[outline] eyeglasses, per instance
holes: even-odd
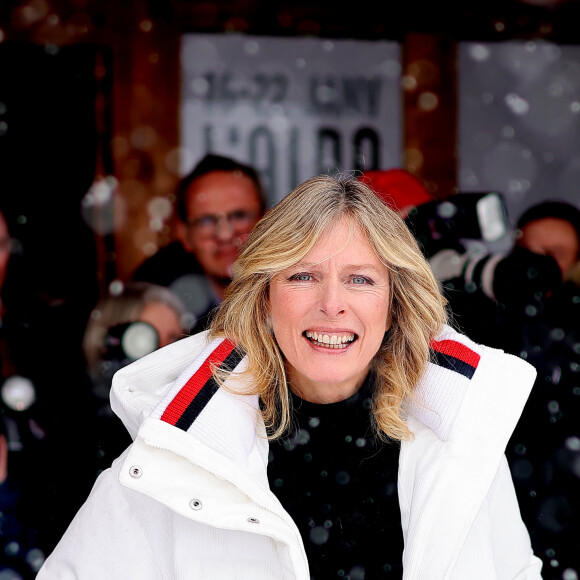
[[[250,228],[258,215],[254,212],[243,210],[236,210],[228,213],[208,214],[187,221],[187,224],[194,229],[195,234],[201,237],[212,237],[225,220],[234,231]]]

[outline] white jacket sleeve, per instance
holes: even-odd
[[[485,502],[482,506],[468,535],[451,577],[457,579],[470,577],[469,571],[473,569],[473,562],[476,557],[482,566],[488,565],[490,569],[482,572],[482,578],[495,578],[499,580],[541,580],[542,561],[533,554],[528,532],[522,520],[508,464],[504,456]]]
[[[135,578],[142,580],[161,579],[161,574],[148,542],[126,497],[127,490],[118,485],[118,475],[113,467],[102,473],[97,480],[88,498],[77,514],[55,549],[49,556],[37,576],[37,580],[101,580],[105,578],[112,580]]]

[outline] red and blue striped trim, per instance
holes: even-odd
[[[227,369],[232,370],[240,363],[244,354],[237,349],[235,344],[226,338],[221,342],[207,358],[200,367],[188,380],[169,404],[161,416],[161,420],[181,429],[187,431],[220,387],[213,377],[213,370],[216,366],[223,370]]]
[[[437,341],[433,340],[430,345],[432,353],[432,362],[438,365],[458,373],[469,379],[471,379],[480,361],[480,355],[475,352],[461,343],[453,340],[445,340]]]
[[[213,377],[213,369],[218,366],[220,370],[234,370],[245,355],[231,340],[224,339],[210,354],[195,373],[191,376],[168,405],[162,414],[161,420],[183,430],[187,431],[220,387]],[[433,340],[430,345],[432,356],[432,362],[442,367],[458,373],[467,378],[471,379],[480,361],[480,355],[461,343],[453,340],[445,340],[437,341]]]

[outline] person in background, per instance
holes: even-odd
[[[522,522],[503,450],[533,384],[535,370],[525,361],[471,341],[446,324],[445,299],[416,241],[400,217],[386,207],[366,185],[349,174],[313,177],[297,187],[256,224],[234,266],[233,277],[209,330],[154,352],[117,372],[113,380],[112,403],[135,439],[131,447],[101,477],[61,541],[41,569],[36,580],[149,579],[170,577],[302,580],[399,578],[439,580],[540,579],[541,562],[532,553],[528,534]]]
[[[97,419],[96,435],[97,473],[110,466],[113,460],[131,443],[130,435],[111,409],[109,401],[111,381],[116,371],[141,357],[187,336],[193,323],[192,317],[185,309],[180,299],[167,288],[147,282],[130,282],[121,286],[118,292],[110,293],[101,299],[92,311],[84,334],[82,347],[96,407]]]
[[[227,157],[208,153],[180,183],[176,191],[177,230],[177,240],[144,261],[133,273],[133,280],[148,281],[168,287],[179,296],[186,307],[197,319],[195,331],[202,330],[207,326],[211,310],[222,301],[225,289],[229,283],[233,264],[238,255],[240,245],[266,210],[266,200],[258,174],[254,168]]]
[[[543,276],[546,280],[543,292],[538,292],[528,300],[520,316],[520,355],[537,368],[538,376],[521,418],[508,444],[506,452],[511,467],[523,517],[530,531],[533,544],[546,563],[544,580],[557,580],[580,575],[580,553],[578,549],[580,534],[580,403],[580,262],[580,208],[562,200],[548,200],[532,206],[521,215],[517,223],[516,250],[541,258],[551,265],[549,278],[538,268],[528,272],[535,279]],[[512,296],[523,288],[511,287]]]
[[[34,477],[34,467],[38,462],[40,448],[33,449],[30,442],[17,441],[21,444],[17,447],[13,445],[15,421],[6,415],[10,411],[3,401],[0,405],[0,577],[12,580],[33,580],[45,559],[45,554],[38,533],[39,522],[37,516],[41,503],[38,499],[38,490],[33,490],[27,480]]]
[[[580,502],[577,491],[580,484],[580,348],[580,209],[567,201],[552,199],[530,206],[516,221],[511,248],[504,252],[478,251],[470,253],[454,233],[461,229],[451,219],[443,223],[437,209],[445,209],[441,202],[423,201],[417,211],[433,218],[420,221],[424,228],[413,228],[418,239],[427,240],[423,247],[448,299],[450,311],[456,323],[472,338],[523,358],[539,371],[531,394],[505,450],[524,522],[529,530],[534,551],[544,562],[544,580],[560,580],[564,577],[576,577],[580,571],[580,557],[577,540],[580,535]],[[405,191],[417,186],[415,181],[392,194],[394,186],[392,179],[385,178],[380,182],[384,202],[406,207]],[[416,209],[405,212],[410,223],[416,218]],[[454,195],[444,201],[454,202]]]
[[[578,310],[576,304],[580,286],[577,279],[580,262],[580,209],[562,200],[546,200],[530,207],[518,218],[514,235],[514,247],[506,256],[502,256],[489,270],[493,280],[486,294],[502,306],[506,316],[505,335],[513,337],[513,346],[506,345],[513,350],[517,348],[531,356],[540,351],[540,360],[548,354],[544,347],[539,349],[529,341],[539,333],[549,333],[548,328],[573,328],[576,318],[574,312]],[[481,261],[494,262],[493,258],[484,257]]]
[[[517,224],[518,233],[516,237],[516,246],[525,248],[530,251],[538,254],[551,256],[555,260],[559,267],[564,281],[573,278],[580,259],[580,209],[572,204],[562,200],[548,200],[529,207],[519,218]]]
[[[537,369],[538,375],[521,417],[506,447],[506,451],[523,519],[529,531],[534,551],[544,560],[543,580],[560,580],[566,577],[577,577],[580,572],[580,554],[577,540],[580,536],[580,502],[578,491],[580,484],[580,339],[580,210],[571,203],[561,200],[547,200],[531,206],[521,214],[516,223],[513,248],[508,252],[497,256],[492,254],[476,256],[465,264],[470,279],[455,278],[444,283],[453,310],[462,326],[470,335],[525,359]]]
[[[35,350],[38,340],[38,325],[49,319],[47,306],[30,289],[21,255],[13,251],[15,246],[4,214],[0,210],[0,578],[19,580],[33,580],[48,552],[54,544],[48,538],[47,529],[54,525],[53,521],[46,522],[49,511],[46,507],[52,499],[46,483],[39,480],[38,476],[46,465],[46,460],[54,451],[52,444],[53,430],[39,402],[39,388],[46,387],[35,367],[41,357]],[[73,509],[78,509],[79,504],[73,504]]]
[[[9,578],[15,580],[32,580],[44,561],[45,551],[41,546],[42,542],[38,532],[37,509],[42,506],[42,489],[34,486],[34,469],[44,448],[44,434],[29,412],[36,396],[34,384],[27,378],[21,376],[18,358],[13,355],[14,344],[11,329],[5,325],[7,310],[5,298],[7,294],[5,284],[8,278],[8,292],[12,281],[13,265],[11,248],[12,241],[5,217],[0,210],[0,578]],[[12,324],[10,315],[7,323]]]
[[[522,349],[524,323],[530,318],[525,312],[545,312],[548,299],[556,292],[560,295],[567,280],[573,280],[578,268],[578,209],[564,201],[547,201],[531,208],[522,215],[514,229],[510,227],[502,196],[496,192],[485,195],[459,193],[435,200],[421,181],[406,170],[396,168],[364,172],[360,179],[371,185],[386,204],[402,216],[418,241],[449,302],[451,312],[456,322],[471,338],[519,355]],[[484,239],[484,230],[492,224],[483,224],[481,201],[494,196],[495,210],[486,219],[494,219],[502,238],[501,251],[494,250],[492,243]],[[550,300],[551,310],[558,304],[557,300]],[[566,284],[565,288],[574,292],[574,285]]]

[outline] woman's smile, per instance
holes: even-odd
[[[324,331],[308,330],[302,334],[315,346],[330,350],[345,349],[352,344],[356,338],[356,334],[352,333],[339,333],[331,331]]]

